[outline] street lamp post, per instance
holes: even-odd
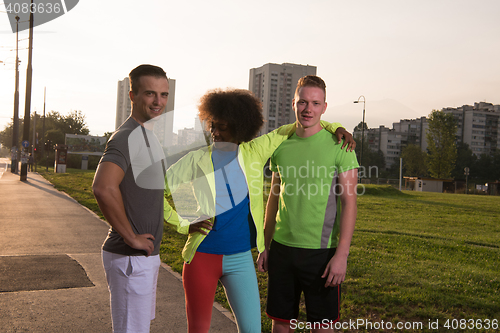
[[[14,102],[13,125],[12,141],[11,156],[11,173],[17,173],[18,169],[18,152],[19,114],[19,69],[18,46],[18,26],[20,18],[16,16],[16,48],[15,71],[15,87]]]
[[[362,136],[361,145],[360,162],[360,166],[362,166],[363,162],[363,156],[364,140],[364,136],[365,118],[365,98],[362,94],[358,99],[359,100],[354,101],[354,103],[359,103],[361,98],[363,98],[362,103],[363,101],[363,111],[362,130]]]

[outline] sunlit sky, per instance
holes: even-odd
[[[80,110],[84,113],[91,135],[99,135],[114,130],[118,80],[122,80],[137,65],[147,63],[162,66],[170,77],[176,79],[175,108],[179,111],[174,114],[175,128],[194,127],[195,104],[207,90],[219,87],[248,88],[249,70],[270,63],[292,63],[317,66],[317,74],[326,81],[328,109],[324,119],[341,122],[350,132],[361,121],[363,105],[352,103],[362,95],[366,98],[366,121],[369,127],[389,126],[401,119],[427,116],[432,110],[484,101],[500,105],[500,0],[364,0],[360,1],[314,0],[260,0],[248,1],[226,0],[161,1],[157,0],[111,1],[81,0],[75,8],[59,18],[34,28],[33,47],[33,78],[31,111],[43,112],[43,91],[47,88],[46,111],[54,110],[66,115],[73,110]],[[0,131],[13,117],[15,39],[4,6],[0,5],[0,66]],[[19,33],[20,81],[20,117],[24,117],[25,103],[28,31]]]

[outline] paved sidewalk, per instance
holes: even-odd
[[[0,163],[0,253],[0,332],[41,332],[45,333],[60,332],[111,332],[111,325],[109,305],[109,295],[100,256],[101,245],[107,233],[108,225],[92,213],[65,194],[58,191],[42,177],[36,173],[28,173],[28,180],[24,182],[19,180],[19,174],[13,174]],[[163,265],[160,271],[158,282],[156,317],[151,326],[151,332],[187,332],[183,289],[179,275],[172,272],[167,265]],[[236,326],[230,318],[230,313],[224,313],[214,308],[210,332],[237,332]],[[70,287],[69,283],[81,283],[80,287]],[[21,288],[26,290],[14,291],[5,291],[9,289]],[[69,280],[63,273],[74,274]]]

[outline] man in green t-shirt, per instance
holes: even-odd
[[[316,76],[305,76],[298,81],[293,104],[297,120],[296,133],[282,144],[274,153],[271,159],[271,168],[273,175],[270,193],[266,209],[265,224],[265,234],[266,250],[259,255],[258,264],[259,271],[268,271],[269,275],[267,314],[273,321],[273,332],[292,332],[296,328],[301,293],[304,293],[308,321],[313,328],[312,332],[333,332],[334,323],[339,319],[340,299],[340,285],[345,279],[348,255],[357,213],[356,200],[357,170],[359,166],[354,152],[342,150],[341,146],[331,134],[323,130],[320,124],[321,115],[326,111],[326,86],[323,80]]]

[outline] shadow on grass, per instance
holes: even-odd
[[[464,209],[468,209],[468,207],[463,205],[464,204],[455,204],[447,202],[438,201],[424,200],[418,198],[423,198],[421,197],[416,197],[414,198],[408,198],[409,201],[414,201],[423,204],[435,206],[448,207],[450,208],[463,210]],[[497,210],[493,209],[482,209],[481,211],[483,214],[487,213],[494,214],[498,214],[498,208]],[[470,209],[475,208],[476,208],[473,204]]]
[[[411,195],[404,193],[393,187],[389,185],[372,185],[358,184],[357,191],[358,195],[380,196],[385,197],[391,197],[410,198]]]
[[[356,229],[356,232],[362,232],[380,234],[395,235],[412,237],[426,239],[434,239],[448,241],[453,242],[457,242],[460,240],[430,235],[415,234],[390,230],[380,231],[376,230],[362,229]],[[500,248],[500,246],[492,244],[478,242],[470,241],[461,241],[466,244],[491,248]]]
[[[464,206],[464,203],[454,203],[439,201],[434,201],[427,199],[426,195],[412,191],[411,194],[403,192],[389,185],[364,185],[357,188],[358,195],[375,196],[381,197],[402,199],[426,205],[441,207],[445,207],[462,210],[465,209],[476,209],[475,205],[472,203],[468,206]],[[487,208],[480,211],[484,214],[498,214],[498,209],[487,209]],[[451,196],[459,196],[459,194],[447,194]],[[465,195],[461,195],[462,198],[466,199]],[[491,197],[482,196],[485,198],[493,198]],[[433,192],[424,192],[428,194]]]

